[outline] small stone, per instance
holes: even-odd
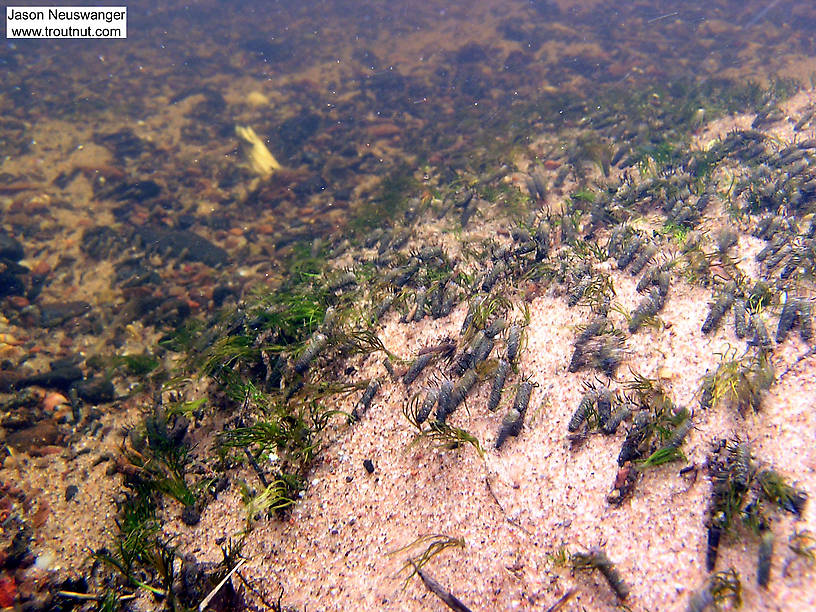
[[[50,413],[55,411],[60,406],[64,404],[68,404],[69,402],[68,398],[59,393],[52,392],[47,394],[43,400],[42,405],[46,412]]]
[[[200,520],[200,512],[197,508],[195,504],[192,504],[185,506],[182,512],[181,518],[185,525],[194,526],[198,524]]]
[[[10,260],[16,262],[21,260],[24,256],[24,250],[22,244],[16,239],[5,231],[0,228],[0,259]]]
[[[72,500],[77,494],[79,489],[76,485],[70,485],[66,487],[65,494],[65,501],[68,502]]]
[[[56,445],[60,439],[60,434],[56,424],[52,421],[42,421],[30,427],[16,431],[8,435],[6,439],[6,443],[18,451],[32,453],[43,447]]]
[[[365,459],[363,463],[363,465],[366,470],[369,474],[373,473],[375,468],[373,462],[369,459]]]
[[[74,386],[80,398],[87,403],[96,405],[112,401],[116,396],[114,385],[109,380],[93,377],[77,382]]]

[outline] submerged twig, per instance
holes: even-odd
[[[411,560],[410,562],[413,566],[416,574],[420,577],[427,589],[438,597],[451,609],[457,612],[470,612],[470,609],[460,600],[449,591],[444,588],[436,581],[424,572]]]
[[[546,612],[557,612],[563,608],[567,602],[573,598],[578,591],[576,587],[570,589],[556,601],[553,605],[548,608]]]
[[[198,607],[198,612],[203,612],[213,598],[233,575],[246,563],[246,559],[242,559],[212,590],[200,603]]]

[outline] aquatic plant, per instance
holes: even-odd
[[[389,552],[389,556],[394,556],[422,545],[426,546],[418,555],[410,556],[401,567],[398,573],[408,572],[403,584],[404,589],[412,578],[423,568],[437,555],[448,549],[455,548],[459,548],[464,549],[466,545],[464,538],[457,538],[442,534],[429,534],[420,536],[413,541],[393,551]]]

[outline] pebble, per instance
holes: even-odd
[[[24,256],[24,250],[22,245],[19,241],[4,230],[0,229],[0,259],[3,259],[15,262],[20,261]]]
[[[68,485],[65,490],[65,501],[68,502],[72,500],[77,494],[79,490],[76,485]]]

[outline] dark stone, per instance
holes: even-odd
[[[76,485],[70,485],[66,487],[65,494],[65,501],[68,502],[72,500],[77,494],[79,490]]]
[[[0,259],[4,259],[16,262],[20,260],[24,257],[24,250],[22,244],[16,239],[5,231],[0,228]]]
[[[161,278],[157,272],[147,267],[141,258],[135,258],[117,263],[115,267],[115,282],[118,287],[123,289],[148,285],[157,285],[161,283]]]
[[[194,526],[198,524],[200,520],[201,516],[200,512],[195,504],[191,504],[184,507],[181,516],[182,522],[186,525],[190,526]]]
[[[245,41],[242,45],[243,48],[265,62],[273,64],[281,63],[292,58],[294,54],[294,49],[292,44],[279,40],[273,36],[268,38],[258,38]]]
[[[461,47],[456,53],[455,58],[458,63],[483,63],[488,61],[489,57],[484,47],[475,42],[471,42]]]
[[[73,301],[71,302],[61,302],[45,304],[40,305],[40,326],[47,328],[58,326],[71,319],[85,314],[90,312],[91,308],[90,304],[80,301]]]
[[[205,99],[195,104],[188,115],[195,118],[205,119],[212,124],[214,119],[223,115],[227,105],[226,101],[220,92],[212,90],[206,90],[202,92]]]
[[[370,70],[379,70],[382,63],[380,59],[376,56],[374,52],[369,49],[361,48],[357,48],[352,51],[352,59],[360,63],[366,68]]]
[[[206,569],[204,564],[199,563],[191,557],[183,561],[178,578],[178,583],[176,586],[178,599],[181,604],[189,607],[193,607],[205,597],[211,588],[209,582]]]
[[[21,377],[17,371],[13,370],[4,369],[0,371],[0,392],[7,392],[12,390]]]
[[[3,265],[0,261],[0,297],[11,295],[24,295],[25,291],[25,287],[23,281],[18,276],[7,269],[3,270]]]
[[[99,197],[113,199],[121,202],[128,201],[142,202],[157,197],[161,192],[161,187],[155,182],[151,180],[144,180],[146,181],[123,182],[100,194]]]
[[[30,286],[25,296],[29,302],[33,302],[38,299],[44,287],[47,276],[38,276],[32,275],[30,278]]]
[[[510,72],[519,72],[526,68],[534,59],[534,56],[518,51],[513,51],[506,57],[504,64],[504,70]]]
[[[140,157],[145,148],[145,142],[128,129],[124,129],[117,132],[106,134],[95,134],[93,138],[94,142],[110,150],[119,159]]]
[[[215,494],[225,491],[229,488],[230,484],[230,479],[226,476],[221,476],[217,481],[213,487],[213,490]]]
[[[221,285],[214,288],[213,291],[212,298],[213,302],[216,307],[221,307],[227,298],[232,295],[236,295],[235,289],[228,286]]]
[[[368,459],[364,459],[363,465],[366,470],[370,475],[374,472],[375,468],[372,460]]]
[[[337,190],[334,194],[334,199],[342,201],[350,201],[353,194],[353,191],[351,187],[341,188]]]
[[[4,565],[6,569],[11,570],[17,569],[23,562],[29,551],[29,545],[33,536],[31,527],[27,525],[21,525],[18,530],[13,536],[12,541],[9,547],[6,551],[6,557]]]
[[[318,115],[311,113],[302,113],[283,122],[278,129],[278,136],[276,143],[283,148],[284,155],[288,158],[298,153],[302,152],[304,143],[312,137],[318,130],[321,126],[321,119]]]
[[[528,35],[525,30],[521,28],[515,20],[509,20],[500,24],[498,28],[499,33],[507,40],[518,42],[527,41]]]
[[[60,440],[59,430],[54,422],[49,420],[40,422],[33,426],[15,431],[7,436],[6,443],[20,452],[28,452],[46,446],[52,446],[58,444]]]
[[[540,15],[552,18],[561,14],[561,10],[559,4],[554,0],[530,0],[530,4],[534,10],[538,12]]]
[[[39,386],[49,388],[56,388],[61,390],[68,391],[74,382],[83,378],[82,370],[76,366],[66,366],[46,372],[20,378],[15,385],[18,389],[30,386]]]
[[[181,257],[184,261],[199,261],[211,267],[218,267],[228,262],[228,255],[226,251],[215,245],[205,238],[187,230],[170,230],[149,226],[137,228],[136,233],[144,243],[145,250],[165,256]]]
[[[386,100],[391,98],[395,95],[404,93],[408,87],[408,82],[405,76],[393,69],[389,69],[368,75],[363,82],[364,86],[375,94],[378,100]]]
[[[81,171],[80,169],[76,168],[69,172],[62,172],[54,179],[52,183],[61,189],[65,189]]]
[[[145,428],[147,435],[149,447],[154,450],[161,451],[167,451],[168,449],[182,445],[189,426],[189,422],[185,417],[179,416],[175,416],[171,425],[163,413],[158,413],[148,416],[145,420]]]
[[[59,590],[77,593],[88,593],[88,583],[85,577],[80,577],[76,578],[66,578],[59,586]]]
[[[327,185],[325,180],[320,175],[312,175],[303,181],[293,186],[292,191],[299,196],[306,196],[321,192],[326,189]]]
[[[176,218],[176,230],[187,230],[198,221],[195,215],[188,213],[180,213]]]
[[[112,401],[116,397],[114,385],[108,380],[95,377],[77,382],[74,386],[79,397],[84,401],[90,404],[100,404]]]
[[[191,309],[189,305],[186,301],[176,298],[165,299],[148,296],[133,303],[138,317],[143,319],[146,323],[157,326],[167,325],[172,326],[177,326],[190,315]]]
[[[462,65],[457,71],[454,82],[456,87],[464,94],[472,97],[475,99],[481,98],[486,96],[489,90],[487,82],[479,64],[475,63],[468,63]]]

